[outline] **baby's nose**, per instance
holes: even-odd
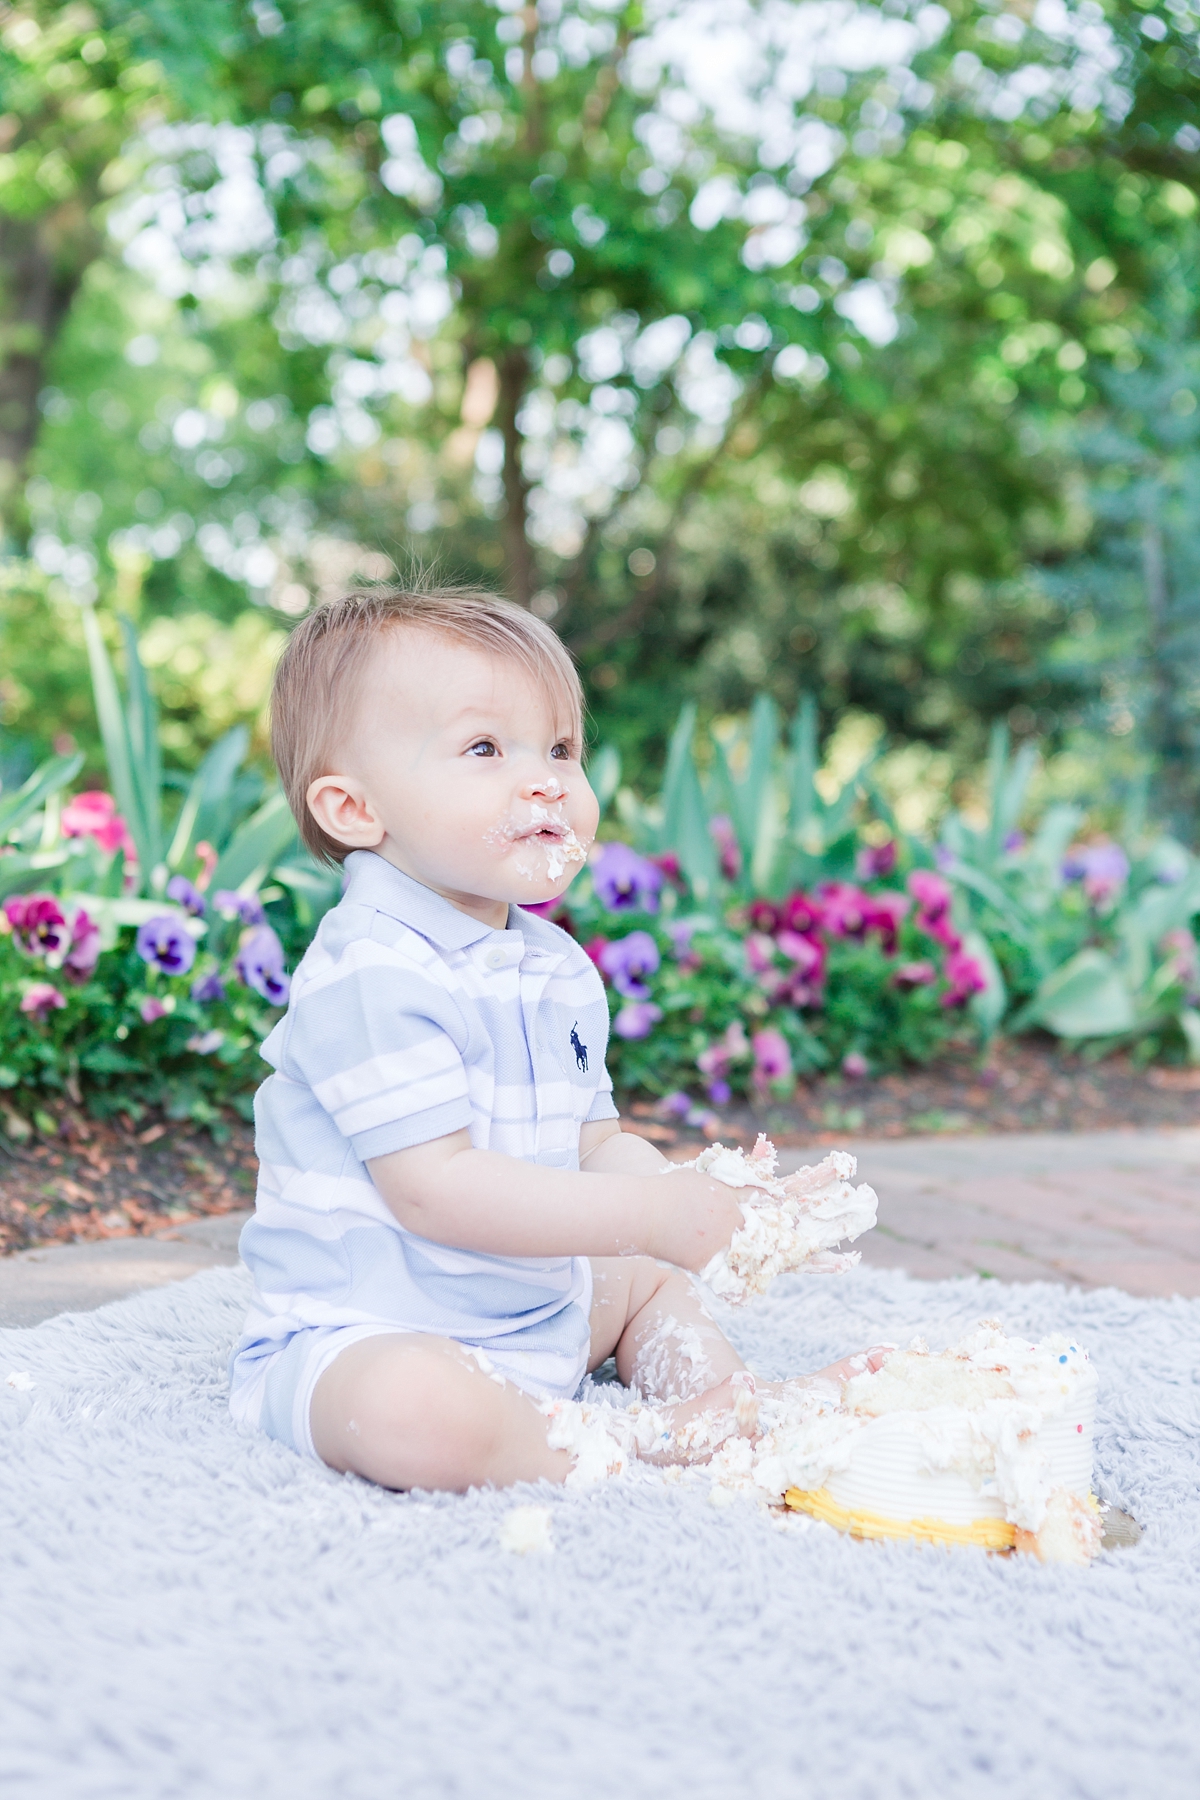
[[[566,798],[569,790],[554,774],[548,772],[529,781],[526,791],[529,798],[540,798],[550,802],[558,801]]]

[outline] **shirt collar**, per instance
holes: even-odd
[[[357,904],[364,904],[408,926],[443,949],[465,949],[486,938],[501,934],[504,928],[491,928],[454,907],[449,901],[399,869],[372,850],[350,851],[345,860],[347,882],[343,898]],[[507,929],[523,931],[527,917],[510,905]]]

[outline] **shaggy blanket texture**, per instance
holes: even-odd
[[[785,1527],[749,1502],[713,1507],[706,1485],[629,1479],[580,1493],[543,1487],[458,1497],[396,1496],[329,1472],[233,1425],[225,1407],[225,1363],[248,1292],[242,1271],[215,1271],[122,1304],[0,1336],[0,1787],[8,1800],[309,1799],[618,1800],[793,1800],[948,1800],[1003,1795],[1006,1800],[1194,1800],[1200,1789],[1200,1302],[1142,1302],[1121,1294],[965,1280],[930,1284],[862,1269],[844,1278],[791,1277],[727,1324],[753,1366],[766,1375],[817,1367],[868,1342],[923,1333],[939,1348],[985,1314],[1027,1337],[1064,1327],[1088,1344],[1100,1375],[1096,1487],[1146,1526],[1140,1546],[1106,1553],[1087,1571],[959,1550],[855,1542],[799,1517]],[[514,1555],[513,1507],[548,1507],[552,1549]]]

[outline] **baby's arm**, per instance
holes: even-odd
[[[694,1170],[681,1170],[665,1182],[660,1172],[666,1162],[648,1143],[617,1130],[586,1126],[580,1143],[585,1167],[578,1172],[551,1169],[472,1146],[466,1130],[369,1161],[370,1176],[399,1222],[415,1235],[453,1247],[513,1256],[614,1256],[644,1254],[696,1271],[720,1250],[744,1221],[733,1190]]]

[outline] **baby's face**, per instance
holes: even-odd
[[[383,636],[358,702],[357,716],[339,760],[346,787],[360,794],[358,825],[350,833],[316,814],[341,841],[376,849],[401,869],[488,924],[503,926],[508,902],[540,903],[562,894],[585,861],[598,821],[598,804],[583,773],[574,722],[557,714],[551,695],[516,663],[419,629],[402,628]]]

